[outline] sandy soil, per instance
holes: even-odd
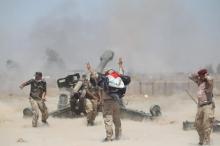
[[[107,143],[103,143],[102,140],[105,136],[105,133],[103,121],[101,114],[97,117],[95,126],[87,128],[85,118],[69,119],[49,118],[49,127],[40,123],[38,128],[32,128],[30,118],[24,119],[22,116],[22,109],[29,106],[28,99],[23,97],[25,95],[15,95],[11,96],[5,95],[0,97],[0,146],[13,146],[17,145],[28,146],[98,146],[110,146],[114,145],[119,146],[132,146],[136,145],[140,146],[144,146],[148,145],[153,146],[197,146],[198,138],[196,131],[182,131],[182,121],[187,120],[194,120],[196,109],[196,107],[192,101],[185,95],[180,95],[168,97],[152,97],[146,98],[139,96],[134,96],[124,97],[128,107],[148,112],[150,105],[155,104],[159,104],[162,108],[163,116],[153,121],[147,121],[137,122],[126,119],[122,119],[123,133],[122,140]],[[48,99],[47,104],[50,110],[56,109],[58,97],[51,95]],[[220,146],[220,133],[213,133],[212,137],[212,146]],[[219,106],[216,109],[216,115],[217,119],[220,119]],[[220,99],[217,99],[217,106],[220,102]]]

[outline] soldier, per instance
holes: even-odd
[[[98,112],[98,106],[100,103],[100,95],[98,87],[95,85],[90,85],[92,84],[88,81],[90,81],[90,77],[85,75],[83,77],[84,86],[85,98],[86,96],[85,101],[85,109],[87,116],[87,125],[89,126],[93,126],[94,124],[94,122]]]
[[[46,105],[45,106],[46,96],[47,88],[46,81],[42,79],[42,73],[40,72],[36,72],[35,75],[35,79],[31,79],[28,81],[20,85],[20,87],[22,90],[25,86],[30,85],[31,85],[30,91],[30,95],[29,100],[32,108],[33,114],[32,126],[35,127],[37,127],[37,125],[39,114],[39,110],[41,111],[42,117],[42,122],[46,124],[47,124],[48,112]]]
[[[124,73],[124,72],[122,60],[120,57],[119,62],[119,69],[120,73],[113,71],[115,70],[110,70],[106,71],[104,75],[103,75],[99,73],[95,73],[91,68],[89,64],[87,67],[88,71],[91,73],[93,78],[96,78],[97,81],[99,86],[103,88],[102,92],[102,96],[103,107],[102,112],[103,110],[103,115],[106,132],[106,138],[103,140],[106,141],[112,141],[113,132],[113,128],[112,127],[114,122],[115,130],[115,139],[118,140],[120,139],[121,135],[121,128],[120,109],[120,101],[119,101],[124,94],[125,92],[121,92],[121,88],[124,91],[125,87],[122,80],[121,81],[120,75]],[[115,81],[117,82],[115,85]],[[117,83],[117,87],[116,85]]]
[[[72,108],[75,108],[77,100],[79,101],[79,112],[85,114],[87,118],[87,125],[89,126],[93,126],[94,124],[95,119],[97,115],[97,107],[100,97],[99,99],[99,95],[95,87],[91,85],[89,81],[90,79],[84,74],[81,79],[77,82],[73,90],[72,96],[71,101],[72,99]],[[77,95],[79,96],[74,96]]]
[[[214,113],[215,105],[213,99],[213,78],[208,75],[208,71],[206,69],[202,69],[198,71],[197,74],[192,74],[189,78],[195,82],[198,86],[197,99],[198,97],[198,107],[195,122],[195,126],[199,136],[199,145],[204,145],[202,144],[209,145],[210,143],[210,135],[212,131],[213,127],[214,117]]]

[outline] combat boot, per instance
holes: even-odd
[[[203,145],[206,146],[210,146],[210,142],[208,141],[209,142],[204,142]]]
[[[109,142],[114,140],[111,138],[105,137],[107,138],[104,138],[103,142]]]
[[[32,123],[32,127],[35,127],[36,128],[38,124],[39,123],[35,120],[33,120]]]
[[[49,124],[46,120],[42,120],[42,124],[43,123],[47,125],[49,125]]]
[[[35,128],[37,127],[37,123],[32,123],[32,127],[36,127]]]
[[[122,132],[121,128],[116,128],[115,131],[115,140],[120,140]]]
[[[92,121],[87,121],[87,126],[94,126],[94,122]]]

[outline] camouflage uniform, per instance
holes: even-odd
[[[214,117],[214,113],[215,105],[213,99],[213,92],[212,94],[213,88],[213,79],[209,76],[208,76],[203,80],[199,79],[198,75],[194,74],[193,73],[190,77],[190,79],[197,83],[199,89],[197,94],[198,100],[198,107],[196,116],[195,121],[195,126],[199,136],[199,144],[210,144],[210,135],[212,131],[213,127]]]
[[[108,89],[106,79],[107,78],[104,74],[104,77],[103,74],[95,72],[96,71],[92,70],[90,64],[87,64],[87,68],[89,72],[90,70],[91,76],[91,77],[95,79],[97,82],[98,86],[102,88],[101,91],[101,98],[103,117],[105,126],[106,134],[106,139],[105,137],[104,141],[110,141],[112,140],[113,132],[113,123],[115,127],[115,139],[118,140],[120,139],[122,130],[121,126],[120,111],[120,106],[119,101],[120,97],[121,96],[116,93],[113,93],[116,95],[111,94]],[[120,74],[124,74],[124,70],[122,64],[122,59],[119,59],[119,72]]]
[[[99,90],[92,86],[88,81],[89,80],[85,80],[84,83],[84,88],[85,88],[84,90],[86,99],[85,100],[85,110],[87,114],[87,124],[90,125],[94,125],[94,122],[97,115],[98,111],[97,112],[99,101],[100,101],[100,97]]]
[[[87,115],[87,124],[90,125],[94,125],[94,122],[97,115],[97,101],[93,99],[90,99],[86,98],[85,104],[85,108]]]
[[[112,123],[114,123],[115,129],[115,137],[116,139],[120,139],[121,135],[121,126],[120,111],[120,107],[119,102],[115,100],[107,94],[104,91],[102,96],[103,100],[103,115],[104,121],[106,132],[106,140],[108,141],[112,139],[113,133]]]
[[[87,117],[87,122],[88,126],[90,125],[94,125],[94,122],[97,115],[97,109],[99,101],[99,95],[98,90],[94,89],[96,88],[92,86],[87,78],[83,75],[81,80],[79,81],[78,81],[73,90],[73,94],[78,93],[80,93],[79,100],[80,107],[79,112],[83,112]],[[74,107],[74,106],[75,105],[71,106]]]
[[[24,87],[28,85],[31,85],[30,95],[29,100],[32,108],[33,114],[32,126],[35,127],[37,126],[37,123],[39,115],[39,109],[42,115],[42,122],[46,123],[46,121],[48,117],[48,111],[44,101],[42,98],[44,91],[46,94],[46,81],[44,80],[38,80],[32,79],[22,84],[22,87]]]
[[[113,127],[112,123],[114,123],[115,129],[115,139],[118,140],[121,138],[122,130],[121,126],[120,111],[121,103],[122,103],[121,99],[117,93],[115,94],[110,94],[103,90],[102,94],[103,106],[103,115],[106,132],[106,136],[105,141],[107,141],[112,140],[113,132],[112,125]],[[119,70],[119,72],[120,74],[124,74],[124,71],[122,67],[120,65]]]

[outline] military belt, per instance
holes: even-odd
[[[210,101],[205,101],[199,105],[199,107],[203,107],[203,106],[212,104],[214,102]]]

